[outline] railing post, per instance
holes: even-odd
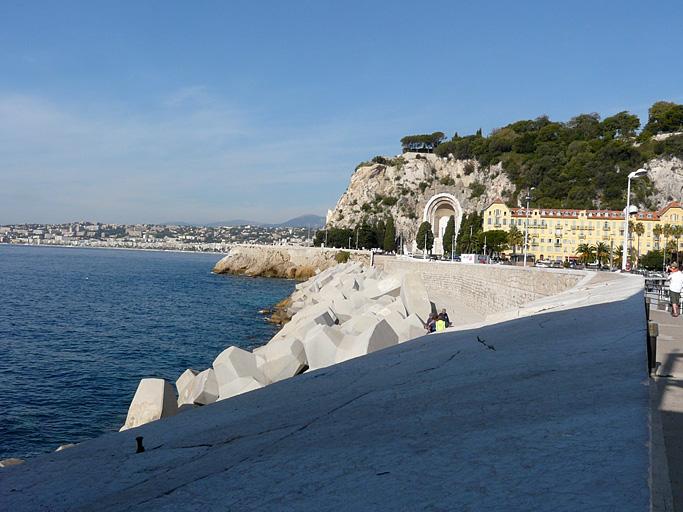
[[[648,370],[650,376],[652,376],[654,371],[656,371],[656,351],[658,332],[658,324],[654,322],[648,322],[647,337]]]

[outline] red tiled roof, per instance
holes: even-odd
[[[587,218],[596,219],[623,219],[623,211],[615,210],[591,210],[569,209],[547,208],[530,208],[530,211],[545,211],[544,217],[563,219],[575,219],[579,217],[579,213],[585,212]],[[655,221],[659,219],[660,212],[641,211],[636,214],[638,219]],[[512,217],[524,217],[526,214],[526,208],[510,208]],[[649,213],[653,216],[648,217]]]
[[[676,201],[672,201],[665,206],[656,213],[661,216],[663,214],[668,210],[672,208],[683,208],[683,207],[680,203]]]

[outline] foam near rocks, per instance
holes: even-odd
[[[250,352],[236,347],[228,347],[216,357],[211,368],[198,372],[189,368],[176,380],[177,402],[172,386],[161,379],[143,379],[131,404],[125,428],[132,428],[195,406],[206,405],[257,389],[294,376],[306,371],[319,369],[370,353],[426,334],[423,321],[427,319],[432,307],[421,277],[410,273],[391,274],[373,267],[364,267],[357,262],[350,262],[321,270],[313,277],[296,285],[287,310],[292,319],[266,344]]]

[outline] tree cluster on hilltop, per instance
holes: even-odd
[[[536,206],[554,208],[592,208],[596,206],[615,209],[623,208],[627,174],[654,157],[683,157],[683,134],[673,135],[663,140],[654,140],[655,134],[683,132],[683,105],[667,102],[656,102],[649,110],[648,121],[639,135],[640,121],[638,117],[625,111],[603,119],[596,113],[578,115],[566,122],[551,121],[547,116],[515,122],[494,131],[487,137],[479,131],[473,135],[461,136],[457,134],[450,140],[439,144],[434,152],[441,157],[452,156],[457,159],[475,159],[485,166],[501,163],[507,175],[516,186],[516,191],[510,198],[510,205],[517,204],[517,196],[529,187],[535,187],[534,198]],[[633,183],[636,200],[652,208],[659,206],[648,204],[647,196],[653,192],[653,184],[644,178]]]

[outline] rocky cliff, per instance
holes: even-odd
[[[315,275],[316,271],[327,269],[337,264],[337,256],[341,250],[310,247],[239,245],[232,248],[229,255],[220,260],[212,270],[216,273],[223,273],[242,274],[250,276],[277,277],[297,279],[307,279]],[[367,251],[347,251],[349,255],[349,261],[356,261],[368,265],[371,257]]]
[[[683,160],[675,157],[673,158],[659,158],[650,160],[646,166],[650,180],[654,183],[656,190],[651,199],[655,205],[661,206],[673,200],[680,201],[683,199]]]
[[[507,201],[518,195],[514,185],[508,177],[501,163],[484,167],[476,160],[461,160],[450,158],[440,158],[432,154],[407,153],[399,157],[382,159],[383,163],[363,163],[353,173],[348,187],[332,210],[327,212],[327,227],[355,227],[365,217],[372,219],[389,215],[394,218],[397,234],[409,240],[413,238],[422,219],[425,206],[431,197],[442,192],[450,193],[458,199],[464,212],[481,211],[495,199],[500,198]],[[646,199],[648,204],[640,204],[640,208],[647,208],[649,204],[659,208],[673,200],[681,200],[683,195],[683,160],[674,157],[652,159],[645,164],[651,181],[654,186],[653,191]]]
[[[397,234],[401,234],[407,239],[413,238],[422,219],[423,211],[428,200],[436,194],[445,192],[454,195],[460,203],[464,211],[482,211],[493,199],[510,197],[514,190],[514,186],[504,172],[501,164],[485,167],[475,160],[442,159],[432,154],[406,153],[400,157],[387,160],[387,164],[369,163],[360,165],[353,174],[348,188],[338,201],[334,209],[327,213],[327,225],[338,227],[355,227],[364,216],[391,215],[394,219]]]

